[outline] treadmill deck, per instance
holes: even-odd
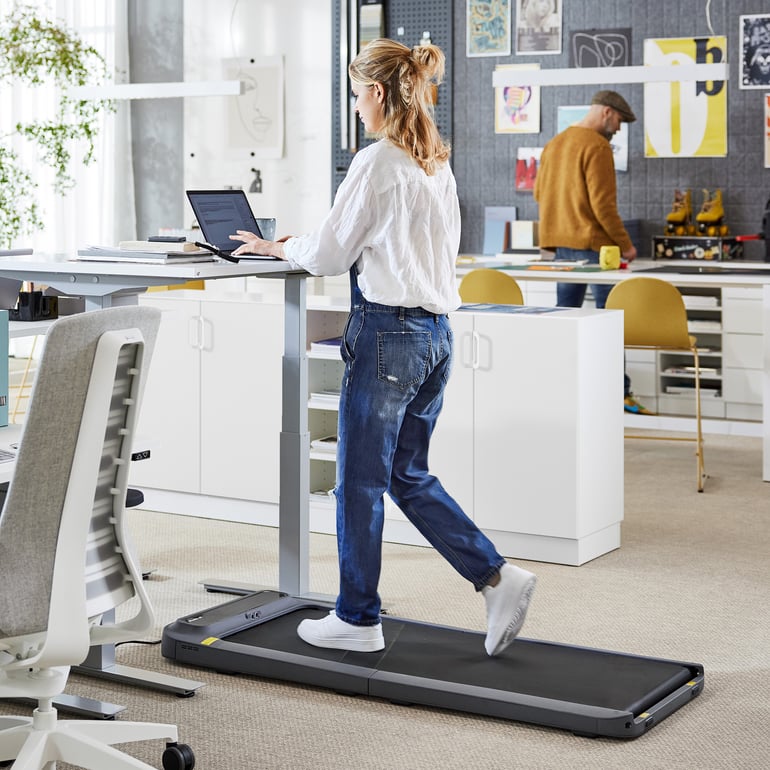
[[[216,670],[290,681],[405,703],[432,706],[566,729],[581,735],[636,738],[701,692],[704,672],[700,665],[520,638],[496,658],[485,653],[483,633],[386,616],[382,618],[385,649],[375,654],[316,648],[300,640],[295,629],[303,618],[322,618],[334,605],[292,597],[273,591],[260,591],[182,618],[163,629],[162,655],[179,662]]]

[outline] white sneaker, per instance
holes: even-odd
[[[354,625],[341,620],[333,609],[326,617],[319,619],[305,619],[298,625],[297,632],[299,637],[309,644],[319,647],[360,652],[373,652],[382,650],[385,646],[381,622],[374,625],[364,626]]]
[[[497,655],[510,645],[523,626],[527,611],[537,580],[534,574],[507,563],[500,568],[500,580],[496,586],[485,586],[482,590],[487,610],[487,634],[485,642],[485,648],[489,656]]]

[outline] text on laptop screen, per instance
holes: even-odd
[[[188,197],[204,236],[208,243],[224,251],[231,251],[241,244],[232,240],[228,236],[235,234],[237,230],[245,230],[261,236],[260,231],[243,190],[218,190],[216,191],[188,191]]]

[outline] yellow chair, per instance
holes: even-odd
[[[182,284],[168,285],[154,286],[148,287],[147,292],[171,290],[203,290],[205,287],[205,280],[191,280]]]
[[[499,270],[487,268],[480,268],[471,271],[462,278],[459,288],[460,297],[464,303],[482,303],[520,305],[524,304],[522,292],[516,280],[508,274]]]
[[[663,280],[649,277],[634,277],[622,281],[614,286],[606,300],[606,308],[624,310],[624,344],[625,348],[682,351],[692,355],[694,372],[696,437],[633,435],[627,435],[626,438],[696,442],[697,490],[702,493],[706,476],[704,463],[701,412],[700,367],[697,346],[697,338],[689,334],[685,305],[679,290],[671,284]]]

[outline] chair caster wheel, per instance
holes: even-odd
[[[195,766],[195,757],[191,748],[187,744],[172,743],[168,743],[162,757],[162,762],[163,770],[192,770]]]

